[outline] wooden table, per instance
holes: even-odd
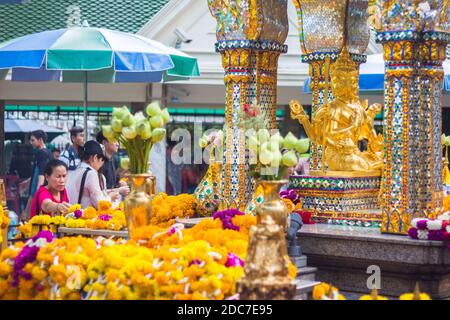
[[[79,228],[73,228],[61,227],[59,228],[58,229],[58,233],[62,236],[67,236],[65,235],[72,236],[77,235],[90,236],[88,237],[95,236],[102,236],[106,238],[113,237],[117,237],[126,238],[130,237],[127,230],[118,231],[108,230],[95,229]]]

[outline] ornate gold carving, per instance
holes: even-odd
[[[287,1],[271,0],[242,0],[238,1],[228,0],[208,0],[209,8],[212,15],[217,20],[217,28],[216,33],[218,41],[225,40],[234,40],[238,39],[274,41],[283,44],[287,36],[288,29],[287,6]]]
[[[246,263],[244,268],[245,276],[236,284],[242,300],[250,300],[271,299],[269,300],[293,299],[295,294],[296,286],[294,281],[289,278],[288,273],[289,258],[287,254],[287,249],[285,237],[285,232],[288,216],[288,211],[286,206],[279,198],[279,190],[282,184],[284,184],[288,181],[261,181],[264,191],[264,203],[257,209],[258,217],[258,222],[256,226],[252,226],[249,233],[249,243]]]

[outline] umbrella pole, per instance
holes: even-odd
[[[86,70],[84,73],[84,97],[83,106],[84,126],[84,130],[86,138],[86,140],[89,140],[89,134],[87,122],[87,113],[88,93],[88,75]]]

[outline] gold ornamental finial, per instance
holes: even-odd
[[[377,286],[374,286],[371,291],[371,295],[370,293],[372,299],[374,300],[378,300],[378,291],[376,287]]]
[[[413,300],[421,300],[420,293],[420,291],[419,282],[416,282],[413,294]]]
[[[332,65],[330,69],[330,73],[332,76],[337,73],[345,73],[358,72],[358,67],[351,57],[348,51],[347,46],[344,46],[337,60]]]

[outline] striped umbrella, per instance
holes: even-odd
[[[85,21],[82,27],[46,31],[21,37],[0,44],[0,77],[6,78],[7,73],[12,70],[11,81],[49,81],[84,82],[84,125],[87,132],[87,124],[88,82],[94,82],[106,83],[141,82],[148,83],[159,82],[164,78],[170,80],[183,79],[200,75],[196,59],[180,51],[138,35],[100,28],[91,28]]]

